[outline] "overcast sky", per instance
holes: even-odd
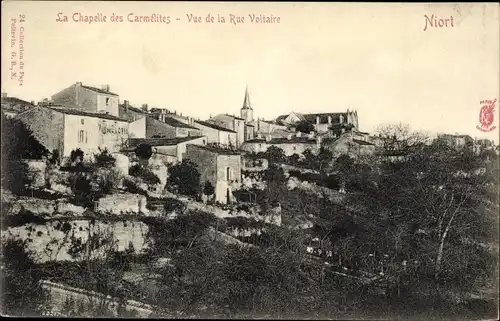
[[[109,84],[112,91],[135,106],[146,103],[151,107],[163,107],[204,119],[219,113],[238,114],[243,101],[245,86],[249,88],[254,115],[268,119],[293,111],[305,113],[326,112],[343,112],[349,108],[358,110],[361,130],[372,131],[380,124],[403,122],[418,130],[467,134],[498,140],[498,130],[485,134],[476,129],[481,100],[499,98],[500,76],[499,4],[431,4],[251,3],[197,3],[125,2],[121,3],[55,2],[2,2],[2,92],[27,100],[41,100],[78,81],[95,86]],[[9,78],[11,18],[24,13],[24,76],[23,87]],[[140,15],[160,14],[170,17],[171,23],[131,23],[126,21],[129,13]],[[88,16],[101,13],[109,18],[107,23],[74,23],[71,17],[76,11]],[[454,26],[423,30],[426,23],[425,15],[453,19]],[[253,13],[280,16],[280,24],[253,24],[248,17]],[[217,19],[217,14],[226,17],[226,24],[207,24],[204,20],[209,13]],[[245,17],[245,24],[231,25],[228,19],[230,13]],[[201,24],[189,23],[186,16],[190,13],[203,19]],[[113,13],[124,16],[123,23],[108,21]],[[58,12],[68,16],[69,22],[56,22]],[[498,126],[498,101],[495,112],[495,122]]]

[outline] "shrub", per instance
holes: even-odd
[[[97,191],[104,194],[111,194],[114,189],[116,189],[121,178],[119,171],[113,168],[109,169],[101,169],[96,172],[93,177],[93,182],[96,187]]]
[[[95,155],[95,160],[96,166],[101,167],[112,167],[115,165],[116,159],[110,154],[106,148],[99,153]]]
[[[76,162],[77,161],[82,162],[84,157],[84,153],[81,149],[77,148],[79,149],[73,150],[71,151],[70,155],[70,159],[72,163]]]
[[[187,208],[187,206],[182,201],[172,198],[167,198],[164,207],[164,209],[166,213],[170,213],[176,211],[174,212],[180,213],[184,213]]]
[[[204,186],[203,193],[208,196],[213,195],[215,193],[215,189],[213,185],[208,181],[206,181]]]
[[[124,179],[123,184],[123,185],[127,191],[134,194],[138,194],[147,196],[147,192],[140,188],[136,182],[130,179]]]
[[[136,147],[135,152],[136,156],[141,159],[147,160],[152,157],[153,151],[152,146],[148,144],[140,144]]]
[[[138,164],[136,164],[129,168],[129,175],[142,179],[146,184],[151,185],[155,185],[161,183],[161,182],[157,175],[153,173],[150,169],[144,167]]]

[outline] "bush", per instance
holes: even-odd
[[[142,166],[138,164],[136,164],[129,168],[129,175],[142,179],[146,184],[151,185],[155,185],[161,183],[161,182],[157,175],[153,173],[150,169],[145,168]]]
[[[184,213],[187,208],[187,206],[181,201],[177,199],[171,198],[167,198],[164,207],[164,209],[166,213],[166,214],[176,211],[174,212],[180,213]]]
[[[77,173],[70,177],[70,181],[72,181],[71,188],[74,194],[74,204],[88,208],[94,208],[94,203],[101,195],[97,192],[92,189],[92,183],[85,173]]]
[[[206,181],[204,186],[203,193],[208,196],[213,195],[215,193],[215,189],[213,185],[208,181]]]
[[[133,181],[130,179],[124,179],[123,184],[123,185],[127,191],[133,194],[138,194],[147,196],[148,193],[140,188],[137,183]]]
[[[112,167],[115,165],[116,159],[109,153],[107,149],[103,149],[100,153],[95,155],[95,162],[96,166],[101,167],[108,167],[106,168]]]
[[[70,155],[70,159],[72,163],[75,163],[76,161],[83,162],[84,154],[84,153],[81,149],[77,148],[79,149],[73,150],[71,151]]]
[[[113,168],[108,169],[101,169],[96,172],[93,177],[93,182],[96,186],[98,192],[105,194],[111,194],[115,188],[116,189],[121,178],[120,172]]]
[[[141,159],[147,160],[150,159],[153,153],[153,150],[151,145],[147,144],[140,144],[136,147],[135,152],[136,156]]]

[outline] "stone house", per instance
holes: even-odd
[[[128,148],[124,151],[129,157],[131,165],[140,162],[134,152],[136,147],[141,144],[149,144],[153,148],[153,153],[147,164],[151,171],[157,175],[160,180],[162,186],[165,186],[168,176],[168,170],[169,164],[174,164],[182,161],[186,154],[188,144],[199,145],[207,145],[207,138],[203,136],[196,137],[192,136],[190,137],[170,138],[172,139],[164,138],[145,139],[139,138],[130,138],[128,141]]]
[[[248,123],[254,127],[254,137],[256,137],[260,134],[265,134],[272,133],[276,131],[287,131],[287,126],[282,124],[279,124],[275,122],[269,121],[264,120],[260,118]]]
[[[1,109],[4,114],[8,117],[13,117],[20,113],[21,113],[31,108],[35,107],[35,101],[28,102],[18,98],[14,97],[8,97],[6,93],[2,93],[1,100]]]
[[[235,146],[238,147],[246,140],[245,132],[249,136],[251,135],[246,128],[245,119],[237,116],[226,114],[219,114],[209,119],[208,122],[212,123],[219,126],[236,132],[236,141]]]
[[[151,117],[152,117],[158,120],[163,121],[168,117],[168,118],[172,118],[189,125],[193,126],[195,119],[192,117],[187,116],[180,113],[179,114],[175,111],[171,111],[165,108],[151,108],[150,113]]]
[[[205,184],[206,181],[210,182],[215,188],[215,201],[226,204],[231,202],[235,199],[232,193],[235,186],[240,183],[242,179],[241,174],[242,161],[240,153],[237,151],[226,149],[218,148],[211,146],[196,145],[188,144],[185,158],[198,165],[198,169],[201,175],[200,180],[201,184]]]
[[[319,150],[321,142],[321,138],[322,137],[304,134],[298,132],[294,135],[290,134],[285,138],[272,138],[268,136],[264,138],[258,138],[245,142],[241,148],[244,151],[257,153],[262,152],[266,152],[270,146],[275,146],[282,149],[285,153],[286,156],[290,156],[294,154],[302,155],[304,151],[309,149],[313,152]]]
[[[307,121],[313,125],[317,133],[324,133],[329,132],[332,125],[336,125],[345,124],[352,125],[353,128],[358,128],[358,118],[357,111],[352,111],[348,110],[344,113],[326,113],[304,114],[293,112],[289,114],[285,115],[281,115],[276,118],[276,123],[282,124],[288,126],[292,126],[299,122],[303,121]]]
[[[202,135],[207,137],[207,143],[212,144],[223,146],[236,146],[237,138],[237,132],[233,130],[222,127],[213,123],[204,121],[196,120],[194,123],[194,127],[198,128],[201,131]]]
[[[103,85],[102,88],[98,88],[84,85],[80,82],[76,82],[76,83],[51,96],[51,98],[54,105],[59,105],[67,107],[71,109],[76,109],[85,112],[109,114],[114,116],[119,117],[119,95],[111,92],[109,85]]]
[[[331,150],[334,158],[338,157],[344,154],[354,157],[358,157],[371,155],[375,154],[376,150],[376,145],[369,141],[368,136],[364,135],[357,134],[353,132],[348,132],[338,137],[330,138],[324,138],[322,145],[327,148]]]
[[[176,118],[161,114],[161,118],[156,114],[147,111],[147,104],[143,105],[142,109],[137,108],[129,105],[128,101],[124,101],[119,108],[120,117],[127,119],[130,123],[130,137],[135,138],[170,138],[194,136],[201,136],[201,131],[197,128],[185,122],[181,121]]]
[[[16,116],[31,129],[35,138],[50,151],[58,150],[61,157],[68,157],[72,151],[79,148],[86,154],[98,153],[100,149],[106,149],[111,153],[120,151],[126,143],[128,138],[129,123],[125,120],[109,114],[90,113],[80,110],[70,109],[66,107],[54,106],[47,107],[37,106]]]

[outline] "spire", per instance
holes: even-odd
[[[248,90],[248,86],[246,86],[245,95],[242,109],[252,109],[251,106]]]

